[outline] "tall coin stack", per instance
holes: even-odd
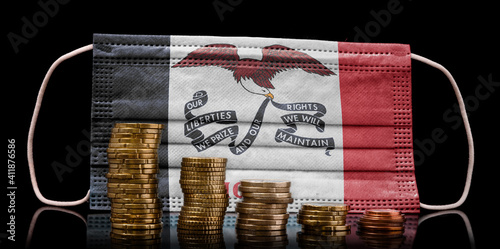
[[[406,219],[400,211],[391,209],[375,209],[373,210],[366,210],[363,216],[358,221],[358,226],[357,235],[370,246],[389,248],[398,248],[404,241],[405,237],[403,236],[404,232],[404,223]]]
[[[183,157],[181,164],[181,174],[180,183],[184,198],[184,204],[181,209],[177,226],[178,239],[181,246],[184,248],[204,247],[205,248],[225,248],[222,231],[226,210],[229,204],[229,197],[225,185],[225,175],[227,159],[215,157]]]
[[[111,200],[111,224],[112,228],[110,236],[113,244],[123,246],[127,245],[136,246],[142,246],[146,245],[151,247],[160,246],[162,223],[162,206],[158,194],[158,182],[157,175],[159,171],[157,150],[160,144],[161,134],[164,125],[160,124],[140,123],[116,123],[112,131],[107,152],[109,171],[106,175],[108,181],[107,186],[108,196]]]
[[[290,191],[290,181],[259,179],[248,179],[240,181],[239,190],[243,197],[243,201],[236,203],[235,210],[238,214],[236,225],[238,242],[237,246],[257,246],[261,244],[271,245],[278,247],[286,247],[288,240],[286,232],[286,226],[288,222],[289,215],[287,212],[288,204],[293,202]]]

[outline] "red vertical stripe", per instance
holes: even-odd
[[[361,212],[365,209],[390,207],[400,209],[406,212],[419,212],[418,194],[414,175],[413,158],[413,147],[411,129],[411,63],[409,46],[400,44],[375,44],[338,42],[339,62],[339,74],[343,130],[344,164],[344,200],[350,204],[354,212]]]

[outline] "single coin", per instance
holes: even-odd
[[[194,226],[222,226],[224,222],[223,220],[211,221],[204,221],[194,220],[190,220],[183,218],[179,218],[177,225],[181,224],[185,225]]]
[[[185,171],[202,172],[225,172],[226,170],[226,168],[224,167],[201,167],[185,166],[181,166],[181,171]]]
[[[150,153],[152,154],[145,154],[127,153],[107,153],[107,158],[110,159],[158,159],[158,155],[156,154]]]
[[[161,209],[163,204],[159,203],[145,204],[119,203],[112,202],[111,205],[112,208],[125,209]]]
[[[225,203],[218,202],[220,203],[214,202],[211,203],[207,202],[192,202],[184,201],[184,205],[187,206],[197,207],[208,208],[227,208],[229,204],[229,202],[223,202]]]
[[[152,224],[138,224],[120,223],[111,223],[111,227],[113,228],[120,229],[158,229],[162,228],[163,224],[162,223]]]
[[[123,193],[124,194],[149,194],[158,193],[158,191],[156,188],[152,189],[136,189],[138,188],[132,189],[116,188],[112,188],[108,187],[107,190],[108,194],[114,193],[117,194]]]
[[[363,230],[368,230],[385,231],[404,231],[404,227],[402,226],[376,226],[362,225],[358,227],[358,229]]]
[[[181,170],[181,176],[185,175],[186,176],[224,176],[225,178],[226,172],[224,171],[193,171]]]
[[[181,211],[194,212],[224,212],[226,211],[226,207],[203,207],[187,206],[185,205],[181,207]]]
[[[344,225],[326,226],[316,226],[302,225],[302,228],[307,231],[307,230],[316,231],[341,231],[350,230],[350,225]]]
[[[236,207],[243,208],[247,208],[266,209],[285,209],[289,206],[288,205],[287,203],[277,204],[256,203],[244,202],[236,202]]]
[[[180,229],[200,230],[217,230],[222,229],[223,225],[193,225],[177,224],[177,228]]]
[[[225,189],[205,189],[199,188],[187,189],[183,188],[182,191],[185,194],[222,194],[227,193],[227,190]]]
[[[123,208],[111,208],[111,212],[119,214],[149,214],[158,213],[162,213],[162,210],[160,209],[140,209],[142,208],[137,209],[133,209],[131,208],[127,209]]]
[[[129,183],[107,183],[107,187],[110,188],[115,188],[134,189],[145,189],[158,188],[158,184],[147,184]]]
[[[326,211],[348,211],[350,210],[350,206],[348,204],[331,202],[310,202],[308,203],[303,203],[301,209],[303,210],[307,210]]]
[[[200,198],[196,198],[184,197],[184,203],[223,203],[228,204],[229,202],[229,198],[224,198],[218,199],[212,198],[214,199]]]
[[[160,181],[157,179],[108,179],[108,183],[124,183],[141,184],[156,184]]]
[[[225,163],[227,162],[227,158],[215,157],[183,157],[182,160],[182,162],[208,162],[206,163],[215,162]]]
[[[208,217],[204,216],[194,216],[180,215],[179,218],[180,219],[188,220],[193,221],[224,221],[225,217],[225,216]]]
[[[192,162],[181,162],[181,166],[188,167],[192,167],[213,168],[226,168],[226,163],[210,163]]]
[[[403,223],[407,220],[403,217],[396,218],[398,217],[391,218],[389,219],[385,217],[369,216],[364,216],[359,219],[359,220],[365,222],[369,222],[388,223]]]
[[[128,218],[110,218],[111,222],[119,223],[123,223],[142,224],[147,224],[160,223],[161,221],[162,220],[158,218],[148,219]]]
[[[237,223],[236,226],[236,228],[240,229],[251,230],[286,230],[286,225],[259,225],[249,224]]]
[[[111,231],[111,233],[124,235],[145,235],[158,234],[162,232],[162,229],[122,229],[112,228]]]
[[[115,123],[114,126],[116,128],[140,128],[157,129],[164,129],[165,125],[161,124],[153,123]]]
[[[159,169],[159,168],[158,164],[108,164],[109,168],[114,170],[119,169]]]
[[[261,230],[241,229],[237,227],[236,227],[236,231],[237,235],[256,236],[279,236],[286,235],[286,229],[276,230]]]
[[[156,159],[108,159],[108,163],[113,164],[158,164],[160,160]]]
[[[123,213],[125,214],[119,213],[115,213],[111,212],[111,218],[131,219],[161,219],[162,215],[162,213],[158,213],[142,214],[137,214]]]
[[[290,188],[271,188],[259,187],[241,186],[240,184],[239,189],[239,191],[243,192],[256,193],[286,193],[290,192]]]
[[[297,214],[297,219],[306,220],[312,220],[331,221],[337,221],[346,220],[346,216],[345,215],[341,216],[323,216],[309,215],[305,215]]]
[[[322,236],[346,236],[350,234],[351,234],[351,232],[350,230],[342,231],[326,231],[308,230],[302,229],[301,233],[302,232],[304,234]]]
[[[119,193],[109,193],[106,195],[110,198],[124,198],[128,199],[133,198],[146,198],[144,199],[158,198],[158,194],[157,193],[151,194],[137,194]]]
[[[229,198],[229,195],[226,193],[222,193],[224,194],[184,194],[184,198],[202,199],[222,199]]]
[[[246,192],[242,192],[242,196],[244,197],[257,198],[291,198],[291,193],[264,193]]]
[[[161,234],[140,235],[134,234],[120,234],[110,233],[110,238],[120,240],[146,240],[157,239],[161,239]]]
[[[151,134],[133,133],[112,133],[110,136],[110,138],[137,138],[142,139],[140,138],[155,139],[159,139],[161,138],[161,134],[157,133],[158,134]]]
[[[114,199],[113,198],[112,203],[129,204],[152,204],[156,203],[161,204],[161,200],[159,198],[145,199],[132,199],[123,198],[119,199]]]
[[[153,169],[146,169],[140,168],[136,169],[122,168],[117,169],[115,168],[109,168],[109,173],[120,173],[139,174],[157,174],[161,171],[157,168]]]
[[[370,221],[364,221],[360,219],[357,222],[359,226],[376,226],[393,227],[402,227],[404,226],[404,222],[380,222],[374,221],[376,222]]]
[[[249,208],[245,208],[237,207],[236,206],[235,211],[239,213],[254,214],[283,214],[287,213],[287,209],[286,208],[276,209],[265,209]]]
[[[300,211],[299,209],[299,214],[302,215],[321,216],[346,216],[348,212],[346,211],[323,211],[309,210],[305,210],[301,209]]]
[[[143,149],[151,148],[155,149],[159,148],[159,144],[153,144],[135,143],[109,143],[108,146],[110,148],[145,148]]]
[[[106,178],[111,179],[119,179],[123,180],[128,179],[157,179],[157,174],[141,174],[123,173],[106,173]]]
[[[161,142],[162,141],[158,138],[110,138],[109,141],[109,143],[139,143],[150,144],[148,143],[156,144]]]
[[[247,214],[239,213],[238,216],[238,218],[257,219],[265,219],[280,220],[287,219],[289,218],[289,214]]]
[[[181,210],[180,213],[180,215],[186,216],[190,216],[209,217],[224,217],[226,213],[226,211],[210,211],[212,212],[204,211],[191,211]]]
[[[293,203],[293,198],[258,198],[248,197],[244,197],[244,202],[261,203],[273,204],[288,203]]]
[[[208,175],[196,175],[184,174],[181,172],[180,180],[187,180],[194,181],[192,180],[201,181],[225,181],[226,177],[225,175],[226,174],[217,176],[218,175],[212,176]]]
[[[400,216],[401,214],[402,213],[398,210],[390,209],[370,209],[372,210],[367,210],[365,211],[365,215],[374,216],[390,216],[388,217],[396,216]]]
[[[199,185],[203,185],[207,186],[208,185],[225,185],[225,180],[204,180],[182,180],[182,179],[178,181],[181,185],[194,186]]]
[[[199,230],[188,228],[179,228],[178,226],[177,230],[178,236],[179,234],[188,235],[209,235],[222,234],[222,229],[206,230]]]
[[[123,154],[121,153],[130,154],[134,154],[132,153],[139,154],[152,154],[157,153],[157,149],[143,149],[125,148],[107,148],[107,153],[116,153]]]
[[[296,221],[298,222],[296,223],[309,226],[334,226],[345,225],[346,223],[346,221],[345,220],[335,221],[331,221],[313,220],[303,220],[301,219]]]
[[[242,218],[238,218],[237,221],[237,223],[245,224],[264,225],[285,225],[288,223],[288,219],[278,220],[257,219]]]
[[[278,180],[266,179],[245,179],[240,181],[242,187],[243,186],[257,187],[272,188],[288,188],[291,186],[291,182],[289,181]]]

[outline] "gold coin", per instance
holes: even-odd
[[[121,173],[138,174],[142,174],[146,175],[153,174],[157,174],[159,173],[159,169],[133,169],[121,168],[119,169],[113,168],[108,169],[109,173]]]
[[[193,216],[181,215],[180,214],[179,219],[183,219],[193,221],[221,221],[223,222],[226,216],[205,217],[207,216]]]
[[[358,227],[358,229],[363,230],[368,230],[385,231],[404,231],[404,227],[402,226],[380,226],[366,225],[362,225]]]
[[[147,184],[129,183],[107,183],[107,187],[110,188],[114,188],[133,189],[149,189],[153,188],[156,189],[158,188],[158,184]]]
[[[182,192],[185,194],[223,194],[227,193],[227,191],[224,187],[224,189],[203,189],[201,188],[185,189],[183,187]]]
[[[157,159],[159,155],[155,154],[141,154],[133,153],[129,154],[123,153],[107,153],[107,158],[110,159]]]
[[[407,220],[403,217],[397,217],[391,218],[389,219],[385,217],[369,216],[364,216],[360,218],[360,221],[369,222],[377,222],[384,223],[382,222],[391,223],[403,223]]]
[[[196,189],[213,190],[225,190],[226,188],[225,184],[215,184],[197,185],[181,184],[183,183],[180,184],[183,189]]]
[[[183,218],[179,217],[179,219],[177,225],[182,224],[182,225],[191,226],[222,226],[224,222],[223,220],[209,221],[190,220]]]
[[[226,193],[222,193],[224,194],[184,194],[184,198],[202,199],[222,199],[229,198],[229,195]]]
[[[202,172],[225,172],[226,170],[226,168],[224,167],[201,167],[185,166],[181,166],[181,171],[185,171]]]
[[[184,180],[195,181],[193,180],[200,181],[221,181],[225,182],[226,177],[224,176],[226,175],[216,176],[197,175],[189,175],[184,174],[181,172],[180,180]]]
[[[346,216],[345,215],[341,216],[343,215],[322,216],[310,215],[305,215],[297,214],[297,219],[306,220],[316,220],[333,221],[346,220]]]
[[[189,171],[183,170],[185,171],[181,171],[181,176],[185,175],[186,176],[224,176],[225,178],[226,172],[224,171]]]
[[[249,224],[237,223],[236,226],[236,228],[240,229],[249,230],[286,230],[286,225],[259,225]]]
[[[256,236],[271,236],[269,237],[276,236],[282,236],[287,234],[286,231],[286,229],[280,230],[254,230],[240,229],[236,228],[236,231],[237,235]]]
[[[110,233],[110,238],[120,240],[144,240],[159,239],[161,238],[161,234],[140,235],[134,234],[120,234]]]
[[[187,206],[185,205],[181,207],[181,211],[194,212],[226,212],[226,207],[203,207]]]
[[[240,181],[241,185],[240,186],[260,187],[269,188],[288,188],[291,186],[291,182],[289,181],[278,180],[264,179],[245,179]]]
[[[135,128],[123,127],[119,127],[117,128],[112,128],[111,133],[138,133],[147,134],[151,133],[156,134],[160,134],[162,131],[162,129],[158,128]]]
[[[107,153],[117,153],[136,154],[153,154],[157,153],[158,150],[156,149],[143,149],[125,148],[107,148]]]
[[[177,224],[177,228],[180,229],[201,230],[222,230],[223,225],[193,225]]]
[[[112,202],[111,205],[112,208],[125,209],[160,209],[162,208],[162,204],[161,203],[143,204],[124,203],[118,203]]]
[[[162,213],[162,210],[157,208],[155,209],[141,209],[143,208],[138,209],[128,208],[130,209],[120,208],[111,208],[111,212],[113,213],[122,214],[147,214]]]
[[[226,163],[209,163],[191,162],[181,162],[181,166],[190,167],[194,167],[211,168],[226,168]]]
[[[290,188],[271,188],[259,187],[241,186],[240,184],[239,189],[239,191],[243,192],[256,193],[286,193],[290,192]]]
[[[350,225],[342,225],[324,226],[316,226],[302,225],[302,228],[307,231],[341,231],[350,230]]]
[[[112,201],[113,203],[132,204],[152,204],[156,203],[161,204],[161,200],[159,198],[145,199],[131,199],[124,198],[120,199],[113,199]]]
[[[152,144],[156,144],[161,142],[162,141],[158,138],[110,138],[109,141],[109,143],[137,143]]]
[[[243,208],[237,207],[236,206],[235,211],[239,213],[254,214],[282,214],[287,213],[287,209],[286,208],[278,209],[265,209],[247,208]]]
[[[162,215],[162,213],[157,213],[143,214],[139,214],[121,213],[115,213],[111,212],[111,218],[133,219],[161,219]]]
[[[285,208],[285,210],[288,206],[288,204],[287,203],[283,204],[273,204],[259,203],[241,202],[236,202],[236,207],[244,208],[248,208],[267,209],[281,209]]]
[[[133,133],[112,133],[110,136],[110,138],[139,138],[139,139],[143,138],[150,139],[161,139],[161,134],[151,134]]]
[[[158,229],[162,228],[163,224],[162,223],[150,224],[138,224],[120,223],[111,223],[112,228],[121,229]]]
[[[288,204],[293,203],[293,198],[258,198],[248,197],[244,197],[244,202],[259,203],[275,204],[290,203]]]
[[[347,221],[343,220],[336,221],[318,220],[308,220],[298,219],[297,222],[299,224],[310,226],[334,226],[345,225]]]
[[[107,190],[108,194],[112,194],[110,193],[117,194],[121,194],[119,193],[128,194],[149,194],[158,193],[158,191],[156,188],[150,189],[139,189],[135,188],[131,189],[119,188],[114,188],[108,187]]]
[[[237,223],[245,224],[264,225],[285,225],[288,223],[288,219],[276,220],[257,219],[243,218],[238,218],[237,221]]]
[[[309,203],[304,203],[301,208],[303,210],[307,210],[326,211],[349,211],[351,207],[347,204],[330,202],[311,202]]]
[[[397,216],[401,216],[401,212],[399,210],[387,209],[374,209],[370,210],[366,210],[365,212],[365,215],[372,216],[381,216],[388,217]]]
[[[107,180],[109,184],[110,183],[125,183],[142,184],[158,184],[159,180],[157,179],[119,179],[111,178]]]
[[[119,193],[108,193],[107,195],[108,197],[113,199],[116,198],[124,198],[128,199],[133,198],[143,198],[145,199],[158,198],[158,194],[156,193],[152,194],[146,193],[148,194],[137,194]]]
[[[180,213],[180,215],[188,216],[192,216],[209,217],[221,217],[225,216],[226,212],[227,211],[210,211],[212,212],[204,211],[198,211],[200,212],[195,211],[191,211],[181,210]]]
[[[158,164],[108,164],[109,168],[112,169],[159,169],[159,168]]]
[[[309,210],[305,210],[301,209],[300,211],[299,209],[299,214],[302,215],[321,216],[346,216],[348,212],[346,211],[323,211]]]
[[[177,231],[179,236],[179,234],[190,235],[209,235],[222,234],[222,229],[208,230],[196,230],[189,228],[185,229],[181,228],[178,227]]]
[[[111,164],[158,164],[160,160],[156,159],[108,159],[108,163]]]
[[[228,207],[229,203],[229,202],[222,203],[218,202],[220,203],[215,202],[211,203],[207,202],[203,203],[204,202],[190,202],[184,201],[184,205],[189,206],[195,207],[210,208],[224,208]]]
[[[280,220],[287,219],[289,218],[289,214],[248,214],[238,213],[238,218],[251,219],[257,219],[276,220]]]
[[[108,146],[110,148],[142,148],[146,149],[150,148],[155,149],[159,148],[159,144],[154,144],[136,143],[109,143]]]
[[[148,219],[130,218],[110,218],[111,222],[119,223],[123,223],[142,224],[147,224],[160,223],[162,219],[158,218]]]
[[[351,232],[350,230],[340,231],[326,231],[308,230],[302,229],[301,233],[309,235],[326,236],[346,236],[350,234],[351,234]]]
[[[153,123],[115,123],[114,126],[116,128],[140,128],[157,129],[164,129],[165,125],[161,124]]]
[[[182,179],[178,182],[182,185],[186,185],[190,186],[197,185],[221,185],[225,187],[225,181],[223,180],[186,180],[182,180]]]
[[[111,233],[122,235],[145,235],[160,234],[162,231],[162,229],[122,229],[112,228],[111,231]],[[141,224],[145,224],[143,223],[138,223]]]
[[[225,163],[227,162],[227,158],[215,157],[183,157],[182,160],[182,162],[201,162],[210,163],[214,162],[219,163]]]
[[[246,192],[242,192],[242,196],[244,197],[257,198],[291,198],[291,193],[260,193]]]
[[[229,198],[224,198],[218,199],[212,198],[214,199],[200,198],[194,198],[184,197],[184,203],[224,203],[228,204],[229,202]]]
[[[157,179],[157,174],[141,174],[123,173],[106,173],[106,175],[105,175],[107,179],[117,179],[121,180],[140,179]]]

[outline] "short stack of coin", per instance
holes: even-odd
[[[184,204],[181,209],[177,226],[178,237],[180,245],[184,248],[203,246],[207,248],[224,246],[224,241],[222,235],[222,231],[225,214],[229,203],[229,197],[225,185],[225,174],[227,159],[215,157],[184,157],[181,163],[181,174],[180,183],[184,198]]]
[[[259,179],[246,179],[240,181],[239,189],[244,201],[236,203],[235,211],[239,214],[236,224],[239,245],[246,245],[250,244],[256,246],[260,243],[272,244],[276,246],[286,246],[288,243],[286,232],[286,226],[288,222],[289,215],[287,212],[288,204],[293,202],[290,191],[291,181]]]
[[[111,224],[112,228],[110,236],[114,245],[148,246],[153,248],[161,243],[162,213],[162,206],[158,194],[158,182],[157,175],[159,171],[157,150],[160,144],[161,132],[165,125],[145,123],[116,123],[112,131],[107,152],[109,171],[106,175],[108,181],[107,185],[108,196],[111,200]]]
[[[346,225],[346,216],[351,207],[347,204],[330,202],[313,202],[309,203],[304,203],[299,211],[296,222],[302,225],[302,231],[304,234],[315,235],[325,235],[344,236],[350,233],[350,225]]]
[[[358,221],[358,228],[357,233],[362,239],[383,238],[399,238],[403,237],[404,231],[404,223],[406,219],[400,211],[391,209],[374,209],[372,210],[366,210],[364,214]]]

